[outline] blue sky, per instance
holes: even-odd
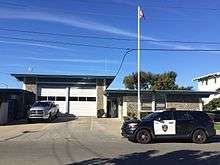
[[[30,1],[26,0],[0,0],[0,29],[11,29],[35,31],[90,36],[104,37],[125,38],[136,39],[137,27],[136,11],[138,3],[142,6],[146,19],[142,21],[142,39],[167,40],[200,41],[205,41],[220,42],[219,34],[220,24],[219,20],[220,10],[213,10],[220,6],[220,1],[214,0],[210,1],[204,0],[190,1],[192,0],[159,0],[155,1],[147,0],[140,1],[128,0],[74,0],[70,1],[52,0],[43,1],[43,0]],[[66,42],[128,48],[136,48],[138,42],[134,41],[124,41],[106,40],[82,38],[74,38],[63,36],[57,36],[33,34],[0,30],[0,87],[5,87],[2,83],[7,83],[9,87],[18,88],[22,85],[9,75],[11,73],[30,73],[30,67],[32,73],[55,74],[80,74],[113,75],[116,73],[125,50],[117,50],[98,48],[47,43],[48,42],[30,42],[4,38],[5,37],[11,37]],[[191,81],[193,78],[207,73],[219,71],[220,52],[163,52],[141,51],[141,70],[157,73],[174,70],[178,74],[177,83],[181,85],[192,86],[196,87],[196,83]],[[197,49],[211,49],[218,48],[219,45],[186,44],[172,43],[160,43],[142,42],[142,48]],[[123,87],[122,82],[124,76],[137,70],[137,65],[136,63],[137,55],[135,51],[128,55],[119,75],[111,86],[113,88],[119,88]]]

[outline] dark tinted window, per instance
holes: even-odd
[[[65,101],[65,97],[56,97],[56,101]]]
[[[51,101],[55,101],[55,97],[48,97],[48,100]]]
[[[69,97],[69,101],[78,101],[78,97]]]
[[[181,111],[178,111],[174,112],[175,121],[176,120],[183,120],[181,121],[186,120],[190,120],[194,118],[190,115],[189,114],[188,112]]]
[[[45,107],[48,107],[52,104],[49,102],[37,102],[33,104],[33,108],[35,106]]]
[[[163,112],[157,117],[156,116],[156,120],[173,120],[173,112],[171,111],[167,111]]]
[[[87,101],[96,101],[96,97],[87,97]]]
[[[209,120],[210,119],[208,115],[206,113],[197,111],[192,112],[190,114],[195,118],[199,120]]]
[[[79,101],[86,101],[86,97],[79,97]]]
[[[38,96],[38,100],[41,101],[46,101],[47,99],[47,97],[43,96]]]

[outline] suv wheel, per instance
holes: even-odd
[[[138,143],[145,144],[149,143],[151,140],[151,136],[148,130],[143,129],[139,131],[138,132],[136,138],[136,140]]]
[[[193,134],[192,139],[194,143],[196,143],[201,144],[206,142],[207,138],[206,133],[201,129],[196,130]]]

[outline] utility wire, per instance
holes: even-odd
[[[135,42],[138,40],[136,39],[129,38],[125,38],[107,37],[101,37],[85,35],[76,35],[60,33],[42,32],[38,31],[26,30],[12,29],[4,28],[0,28],[0,31],[2,31],[17,32],[22,33],[35,34],[46,35],[66,37],[75,38],[87,38],[92,39],[109,40],[127,41]],[[200,44],[215,45],[219,45],[220,43],[220,42],[204,41],[190,41],[172,40],[159,40],[147,39],[143,39],[140,41],[146,42],[163,43],[174,43],[191,44]]]
[[[162,49],[158,48],[160,49],[154,48],[156,49],[152,48],[154,49],[148,48],[143,48],[145,49],[141,49],[139,50],[148,51],[158,51],[173,52],[220,52],[220,49]],[[139,49],[127,49],[127,50],[123,55],[123,57],[118,68],[116,72],[114,80],[118,75],[119,74],[124,62],[127,55],[129,55],[129,53],[133,51],[137,51]]]
[[[84,44],[78,43],[64,42],[58,41],[44,40],[32,39],[24,38],[14,37],[0,36],[0,38],[7,39],[17,40],[22,41],[34,42],[43,43],[47,43],[63,45],[74,46],[89,47],[97,48],[110,49],[123,50],[128,48],[123,47],[119,47],[107,46],[100,45]]]

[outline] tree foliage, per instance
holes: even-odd
[[[203,109],[208,111],[217,110],[215,109],[220,108],[220,98],[215,98],[208,103],[209,104],[204,105]]]
[[[176,73],[172,71],[159,74],[154,74],[150,72],[146,72],[142,71],[140,73],[140,86],[142,90],[152,89],[153,90],[191,90],[192,88],[193,87],[188,87],[178,86],[176,83],[176,79],[177,75]],[[137,89],[138,81],[138,74],[136,71],[134,74],[134,72],[124,77],[123,83],[127,89]]]

